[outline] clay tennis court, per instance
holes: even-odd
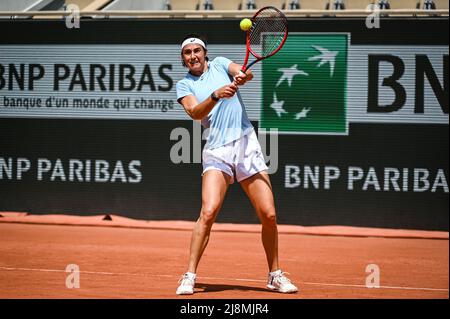
[[[440,232],[372,229],[368,228],[279,226],[280,255],[281,265],[300,289],[300,293],[288,295],[271,292],[265,289],[266,269],[265,257],[260,238],[259,225],[216,224],[213,228],[211,239],[198,270],[196,294],[182,297],[175,294],[178,279],[185,270],[192,226],[192,222],[155,222],[137,221],[115,216],[109,221],[103,220],[103,216],[80,217],[70,216],[39,216],[11,213],[0,213],[0,298],[117,298],[176,299],[188,298],[199,299],[234,298],[258,299],[363,298],[449,298],[449,255],[448,232]],[[80,268],[80,288],[66,288],[66,266],[74,263]],[[370,264],[377,264],[380,270],[380,288],[366,288],[366,266]]]

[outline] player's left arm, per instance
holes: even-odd
[[[242,66],[236,63],[232,62],[231,62],[228,67],[228,71],[231,76],[233,76],[235,84],[238,85],[244,85],[247,81],[251,81],[253,78],[253,74],[251,70],[249,68],[244,74],[241,70]]]

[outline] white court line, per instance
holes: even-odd
[[[141,276],[162,277],[174,277],[176,276],[170,275],[153,275],[149,274],[131,273],[118,273],[106,272],[86,271],[70,271],[70,273],[90,274],[103,275],[118,275],[137,276]],[[64,270],[58,269],[46,269],[26,268],[8,267],[4,267],[0,266],[0,270],[17,271],[28,271],[49,272],[58,272],[69,273]]]
[[[340,287],[351,287],[358,288],[375,289],[373,290],[382,289],[387,289],[408,290],[415,290],[436,291],[444,291],[448,292],[449,290],[450,289],[438,288],[432,288],[412,287],[403,287],[397,286],[399,287],[393,286],[381,286],[378,288],[376,287],[370,288],[364,285],[346,284],[338,284],[320,283],[306,282],[302,282],[302,284],[311,285],[333,286]]]
[[[381,286],[378,288],[369,288],[364,285],[329,283],[307,282],[301,282],[300,286],[301,285],[316,285],[323,286],[346,287],[372,289],[378,290],[379,289],[409,290],[437,291],[449,292],[449,288],[431,288],[421,287]],[[107,272],[85,271],[79,271],[80,274],[110,275],[117,276],[125,275],[126,276],[156,277],[177,278],[180,276],[170,275],[156,274],[134,273],[117,273]],[[0,266],[0,270],[13,271],[26,271],[49,272],[57,272],[68,273],[64,270],[56,269],[44,269],[28,268],[6,267]],[[265,280],[251,279],[242,278],[208,277],[203,277],[197,276],[198,279],[223,280],[221,281],[232,280],[237,281],[260,282],[266,282]]]

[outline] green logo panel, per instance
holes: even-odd
[[[260,127],[266,129],[277,128],[280,133],[315,134],[347,134],[346,103],[347,56],[349,39],[347,34],[312,34],[292,33],[288,38],[284,46],[280,52],[262,62],[262,74],[263,78],[262,89],[262,102]],[[270,40],[270,35],[266,35],[263,39],[263,43]]]

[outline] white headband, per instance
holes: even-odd
[[[181,46],[181,50],[188,44],[198,44],[202,46],[206,49],[206,47],[205,43],[201,40],[197,38],[189,38],[184,41],[183,42]]]

